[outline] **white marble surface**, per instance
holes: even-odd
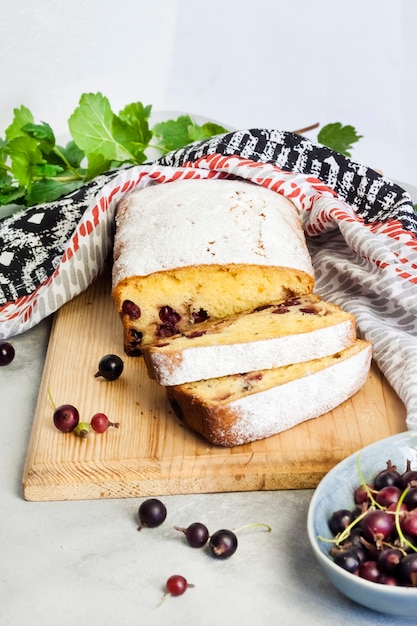
[[[179,626],[239,626],[290,624],[294,626],[338,626],[367,625],[404,626],[405,622],[362,608],[340,595],[323,576],[307,543],[306,518],[312,490],[161,496],[168,509],[167,519],[160,528],[137,531],[136,513],[142,497],[99,501],[27,502],[22,497],[21,478],[47,345],[50,323],[48,319],[27,333],[12,340],[17,354],[11,365],[0,368],[1,393],[0,418],[2,433],[0,440],[0,626],[91,626],[135,626],[143,624]],[[174,525],[186,526],[194,521],[204,521],[212,532],[222,527],[233,528],[252,522],[267,523],[273,528],[270,534],[260,527],[239,532],[239,548],[230,559],[222,561],[211,558],[204,550],[190,548]],[[166,579],[173,573],[183,574],[194,586],[179,598],[169,598],[159,607]]]

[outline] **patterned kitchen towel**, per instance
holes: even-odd
[[[111,251],[116,207],[122,196],[135,188],[191,177],[239,177],[269,188],[291,199],[301,213],[316,276],[315,292],[355,314],[361,336],[372,341],[377,364],[406,406],[408,428],[417,428],[417,216],[407,192],[373,170],[298,135],[278,130],[253,129],[228,133],[178,150],[152,163],[114,171],[99,177],[81,189],[55,202],[24,209],[0,222],[0,338],[7,339],[29,329],[85,289],[97,275]]]

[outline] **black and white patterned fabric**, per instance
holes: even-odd
[[[151,184],[167,183],[182,178],[214,177],[219,178],[239,177],[269,188],[291,199],[302,216],[316,277],[315,291],[325,298],[338,304],[356,316],[360,334],[373,342],[375,360],[406,406],[408,428],[417,428],[417,216],[407,192],[377,172],[295,134],[279,130],[253,129],[233,132],[187,146],[149,164],[114,171],[99,177],[81,189],[55,202],[26,209],[0,222],[0,338],[7,339],[29,329],[89,286],[111,252],[116,204],[129,191]]]

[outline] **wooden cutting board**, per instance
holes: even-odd
[[[182,426],[169,408],[164,389],[149,379],[142,359],[123,355],[122,328],[110,292],[110,274],[108,269],[82,294],[61,308],[54,320],[29,443],[23,477],[23,491],[25,499],[33,501],[94,499],[174,494],[305,488],[314,488],[324,474],[347,455],[374,441],[406,430],[404,406],[374,364],[362,390],[334,411],[270,438],[230,449],[214,447]],[[120,423],[119,429],[111,428],[104,434],[92,434],[86,439],[59,432],[52,422],[53,407],[48,389],[56,406],[67,402],[79,408],[81,421],[88,421],[95,412],[105,412],[111,421]],[[124,373],[117,381],[110,382],[94,377],[100,357],[108,353],[117,353],[125,359]]]

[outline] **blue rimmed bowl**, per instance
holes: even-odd
[[[368,581],[350,573],[334,563],[329,554],[329,544],[318,537],[331,539],[332,535],[328,527],[328,520],[334,511],[345,508],[350,509],[354,508],[353,490],[360,482],[358,471],[358,453],[361,472],[365,481],[370,482],[379,470],[385,469],[388,459],[397,466],[399,472],[405,471],[407,460],[410,460],[412,469],[417,469],[417,431],[410,431],[389,437],[367,446],[343,460],[325,475],[314,492],[308,511],[307,527],[310,544],[323,572],[340,592],[354,601],[373,610],[399,617],[417,618],[417,588],[386,585]]]

